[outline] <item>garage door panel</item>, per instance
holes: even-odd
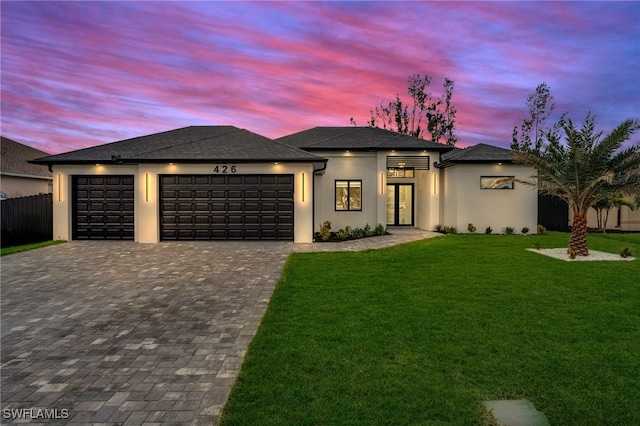
[[[276,239],[293,240],[293,175],[205,175],[187,176],[161,175],[160,179],[161,211],[161,239],[167,240],[178,239]]]
[[[103,175],[101,176],[72,176],[72,196],[73,222],[72,239],[121,239],[132,240],[134,236],[134,176],[112,175]]]

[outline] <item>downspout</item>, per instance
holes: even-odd
[[[315,224],[315,203],[316,199],[315,192],[315,176],[316,176],[318,172],[323,172],[326,170],[327,166],[327,161],[324,161],[323,164],[322,168],[318,169],[314,169],[312,175],[313,176],[312,181],[312,242],[313,242],[315,234],[314,230]]]

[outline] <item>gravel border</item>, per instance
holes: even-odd
[[[539,249],[529,248],[525,250],[566,261],[631,261],[635,259],[634,257],[630,257],[624,258],[617,254],[608,253],[594,250],[589,250],[589,256],[578,256],[574,259],[570,259],[567,253],[567,248]]]

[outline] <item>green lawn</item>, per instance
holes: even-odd
[[[569,234],[549,233],[537,236],[505,235],[450,235],[382,250],[357,253],[299,253],[291,256],[248,354],[220,421],[222,425],[464,425],[481,423],[480,401],[496,399],[528,399],[547,416],[552,425],[640,425],[640,260],[621,262],[566,262],[524,250],[539,243],[543,249],[567,245]],[[640,234],[589,235],[590,248],[618,254],[625,246],[640,254]]]
[[[63,243],[67,241],[63,240],[49,240],[51,241],[46,241],[15,246],[2,248],[0,250],[0,256],[3,256],[24,251],[31,250],[48,246]]]

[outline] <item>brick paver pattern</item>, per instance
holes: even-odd
[[[435,234],[411,228],[398,228],[392,235],[336,244],[298,244],[279,242],[179,242],[152,244],[105,241],[77,241],[12,255],[1,258],[1,345],[0,424],[32,423],[149,425],[158,424],[210,425],[215,424],[239,370],[248,346],[258,327],[288,255],[298,251],[366,250],[427,238]]]

